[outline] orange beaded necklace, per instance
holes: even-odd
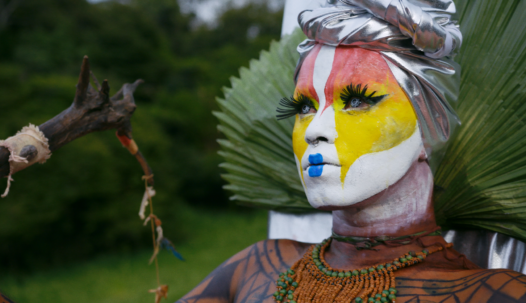
[[[427,255],[443,249],[441,245],[415,253],[411,251],[394,260],[390,263],[383,263],[367,268],[346,271],[334,269],[324,261],[324,252],[333,239],[328,238],[320,244],[312,245],[304,256],[285,272],[281,273],[277,281],[277,290],[274,294],[274,298],[277,303],[302,303],[306,302],[323,303],[343,303],[354,302],[358,303],[371,302],[395,302],[397,291],[395,287],[395,281],[394,272],[398,270],[424,261]],[[450,243],[445,247],[451,247]]]

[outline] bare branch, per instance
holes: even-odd
[[[81,72],[80,73],[75,96],[74,103],[78,105],[78,106],[82,106],[82,104],[86,98],[89,85],[90,85],[90,68],[88,56],[84,56],[83,61],[81,68]]]
[[[109,98],[109,94],[110,88],[108,82],[108,81],[106,78],[103,82],[102,87],[99,87],[100,92],[106,96],[108,98]]]
[[[109,96],[110,88],[107,80],[103,80],[100,90],[95,90],[90,84],[90,69],[88,57],[85,56],[82,64],[74,100],[73,104],[68,108],[53,118],[39,126],[40,129],[49,140],[50,150],[54,151],[66,144],[89,133],[99,131],[114,129],[132,139],[130,119],[136,108],[134,100],[133,94],[138,85],[142,83],[142,80],[138,80],[131,84],[127,83],[111,98]],[[9,153],[6,148],[0,147],[0,177],[6,177],[9,173]],[[139,151],[135,156],[139,161],[145,172],[145,174],[150,175],[151,171]],[[26,152],[29,157],[32,154],[29,146]]]

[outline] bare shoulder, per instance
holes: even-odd
[[[310,244],[301,243],[296,241],[281,239],[283,240],[269,240],[261,241],[249,247],[246,256],[250,262],[246,265],[248,266],[242,270],[246,273],[255,273],[264,274],[275,280],[278,276],[280,272],[284,271],[290,267],[304,255]]]
[[[417,273],[409,277],[397,277],[396,282],[399,293],[397,302],[431,302],[458,303],[462,302],[483,303],[501,303],[526,302],[526,276],[518,272],[504,269],[479,269],[477,270],[439,271],[430,272],[428,271]]]
[[[274,284],[280,272],[286,270],[299,259],[300,259],[310,245],[290,240],[265,240],[250,246],[235,255],[226,261],[217,268],[208,276],[194,289],[179,301],[185,303],[208,302],[212,303],[217,302],[227,302],[240,301],[241,298],[249,298],[256,301],[264,301],[269,299],[275,290]]]

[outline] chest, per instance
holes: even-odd
[[[417,277],[396,277],[397,293],[396,303],[429,303],[433,302],[450,303],[470,302],[475,303],[491,303],[526,302],[526,284],[517,289],[517,280],[502,272],[481,271],[462,276],[455,275],[449,277],[443,274],[435,274],[425,278]],[[273,294],[277,291],[274,275],[267,273],[254,273],[243,280],[237,287],[234,302],[269,303],[275,303]],[[324,297],[320,297],[316,302],[325,302]],[[282,302],[287,303],[291,301],[285,297]],[[346,300],[342,302],[354,303],[354,301]],[[300,301],[297,303],[305,303]]]

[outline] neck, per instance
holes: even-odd
[[[426,162],[417,160],[402,179],[384,191],[360,203],[338,210],[333,210],[333,231],[338,234],[344,236],[370,237],[385,236],[403,236],[417,233],[423,231],[430,231],[436,227],[432,201],[433,183],[433,177],[429,166]],[[357,250],[354,245],[333,240],[330,248],[327,252],[326,257],[327,262],[336,268],[358,268],[389,261],[411,250],[417,251],[422,249],[418,243],[414,243],[396,247],[391,247],[383,245],[376,246],[374,250]],[[432,241],[443,241],[442,236],[432,236]]]
[[[333,211],[333,231],[338,234],[344,236],[374,237],[379,236],[400,236],[412,234],[426,230],[430,230],[436,227],[432,201],[433,185],[433,177],[429,166],[426,162],[417,160],[413,164],[404,177],[392,186],[380,193],[359,203],[340,210]]]

